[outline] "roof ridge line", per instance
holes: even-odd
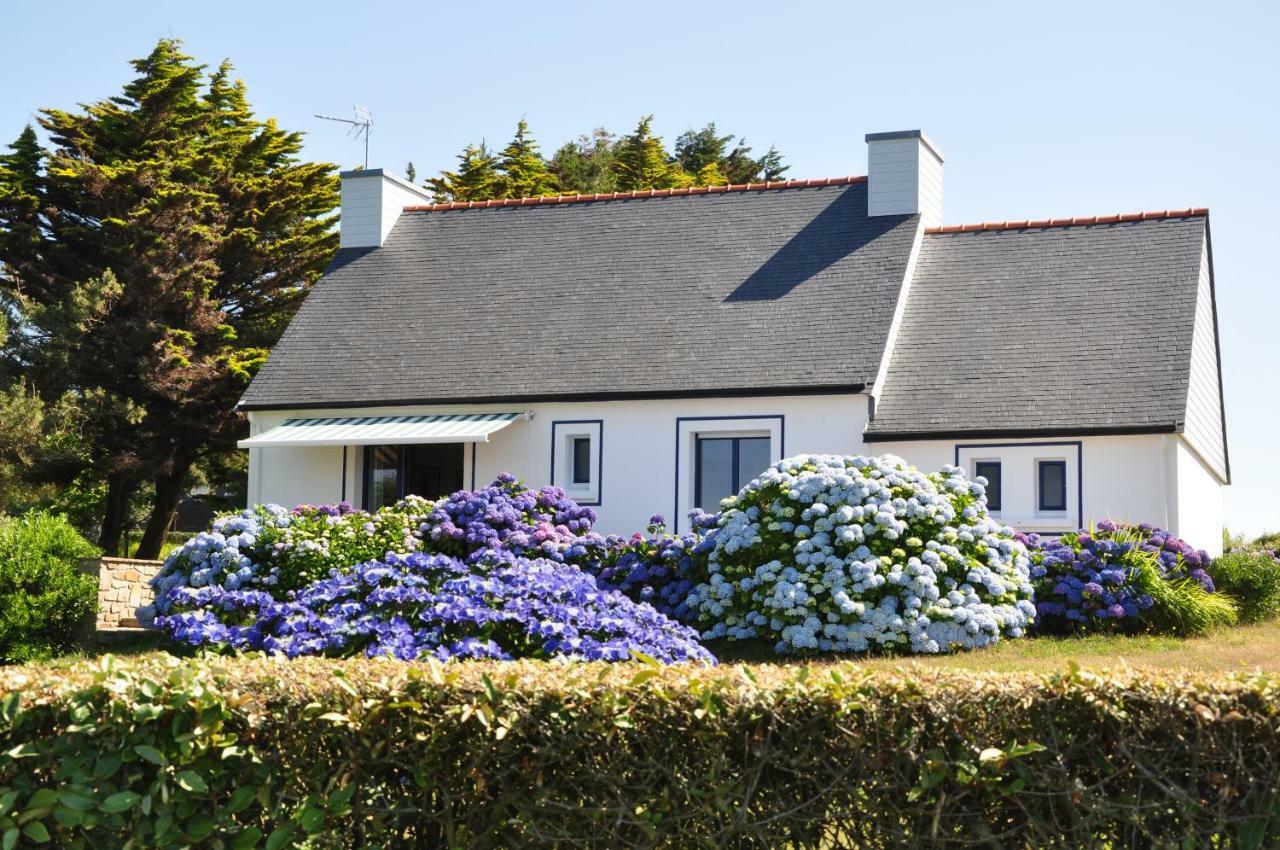
[[[1190,207],[1185,209],[1154,211],[1095,216],[1033,220],[988,222],[968,224],[935,226],[926,229],[927,234],[943,234],[967,232],[994,231],[1103,224],[1138,221],[1207,216],[1210,212],[1207,207]]]
[[[624,192],[546,196],[476,201],[446,202],[433,204],[408,205],[402,208],[406,212],[425,212],[521,206],[533,206],[614,200],[756,191],[852,185],[867,182],[867,175],[851,176],[708,186],[639,190]]]

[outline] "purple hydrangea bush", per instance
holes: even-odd
[[[665,517],[653,515],[647,528],[648,536],[637,533],[626,539],[615,537],[607,538],[604,557],[596,562],[583,566],[594,571],[601,586],[617,589],[635,600],[653,605],[658,611],[679,622],[691,625],[697,622],[697,612],[689,605],[689,596],[694,587],[705,578],[706,559],[715,542],[715,515],[695,509],[690,516],[693,531],[680,535],[668,534],[665,529]]]
[[[474,491],[459,491],[437,502],[417,530],[423,550],[456,557],[470,563],[498,560],[510,560],[516,557],[542,558],[562,563],[589,562],[603,557],[606,539],[591,530],[597,518],[594,511],[575,502],[560,488],[548,486],[535,491],[523,487],[513,475],[501,474],[490,486]]]
[[[1149,523],[1134,525],[1117,523],[1110,520],[1103,520],[1097,523],[1095,532],[1100,538],[1109,539],[1118,533],[1134,535],[1140,549],[1157,555],[1162,575],[1169,579],[1186,578],[1193,580],[1209,592],[1213,592],[1215,588],[1208,569],[1213,560],[1207,551],[1195,548],[1180,538]]]
[[[696,632],[665,617],[649,605],[637,603],[617,591],[600,588],[592,575],[557,561],[514,557],[489,564],[486,570],[451,556],[414,553],[363,563],[346,572],[335,571],[280,602],[262,591],[229,589],[217,585],[200,588],[181,587],[170,591],[171,612],[155,622],[175,639],[194,646],[257,650],[288,656],[389,656],[403,660],[423,658],[565,658],[577,660],[624,661],[643,653],[665,663],[715,661],[698,642]]]
[[[1229,599],[1216,592],[1207,570],[1211,557],[1166,531],[1150,525],[1126,525],[1104,520],[1091,529],[1068,533],[1055,538],[1019,534],[1031,553],[1031,573],[1035,586],[1038,629],[1046,631],[1125,630],[1151,629],[1197,633],[1235,621],[1235,607]]]

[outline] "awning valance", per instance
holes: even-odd
[[[404,416],[379,416],[288,419],[282,424],[238,443],[240,448],[410,444],[468,442],[487,442],[490,435],[518,420],[531,418],[528,413],[475,413]]]

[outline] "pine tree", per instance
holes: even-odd
[[[409,161],[406,166],[405,171],[405,175],[408,182],[412,183],[416,182],[416,170],[412,161]]]
[[[687,130],[678,137],[675,144],[675,159],[684,170],[690,174],[697,175],[710,165],[715,165],[722,176],[728,146],[735,138],[732,134],[724,136],[718,135],[714,121],[699,130]]]
[[[539,152],[537,143],[528,133],[528,125],[525,119],[520,119],[514,138],[501,153],[500,169],[503,173],[503,197],[510,198],[538,197],[558,194],[558,183]]]
[[[478,146],[468,144],[458,157],[459,167],[458,172],[442,171],[438,177],[429,179],[427,184],[433,191],[437,202],[483,201],[503,197],[503,186],[497,159],[483,142]]]
[[[558,149],[549,164],[549,169],[556,178],[562,192],[573,194],[603,194],[617,191],[617,180],[614,169],[617,141],[616,137],[603,128],[597,128],[589,135],[583,135]]]
[[[140,486],[153,482],[157,496],[139,555],[155,556],[173,515],[186,474],[200,457],[232,450],[244,427],[232,406],[309,287],[318,278],[337,244],[332,215],[339,199],[333,165],[300,162],[301,137],[253,115],[242,84],[225,63],[210,76],[171,39],[163,39],[147,57],[133,63],[137,75],[118,96],[90,104],[77,113],[48,109],[39,120],[51,138],[35,193],[39,237],[32,242],[0,238],[0,296],[22,301],[23,336],[41,342],[28,356],[28,371],[43,398],[74,394],[83,408],[90,467],[108,487],[99,541],[107,552],[117,552],[131,498]],[[0,176],[0,219],[13,214],[13,198],[29,179],[8,166]]]
[[[660,137],[653,135],[651,128],[653,115],[642,117],[633,133],[622,138],[617,146],[616,156],[613,166],[619,192],[669,188],[692,184],[692,179],[668,155]]]
[[[756,182],[767,182],[780,180],[789,167],[783,164],[781,155],[773,145],[759,160],[750,156],[752,148],[747,144],[745,139],[741,139],[731,152],[722,160],[721,167],[730,183],[741,184]]]

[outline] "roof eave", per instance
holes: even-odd
[[[729,398],[808,395],[857,395],[866,389],[864,382],[850,384],[805,386],[714,388],[674,391],[601,392],[457,397],[428,397],[353,401],[331,400],[300,402],[281,402],[241,403],[236,406],[238,411],[341,409],[392,407],[492,404],[524,404],[546,402],[589,402],[708,398]]]
[[[997,438],[1018,439],[1044,437],[1115,436],[1176,433],[1182,430],[1181,423],[1131,425],[1129,426],[1108,426],[1061,428],[994,428],[972,429],[948,429],[929,431],[866,431],[863,436],[867,443],[878,442],[915,441],[925,440]]]

